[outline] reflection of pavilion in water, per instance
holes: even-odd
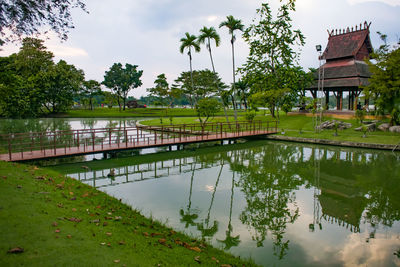
[[[356,161],[359,159],[358,154],[350,151],[329,151],[325,149],[322,154],[319,154],[314,162],[314,186],[319,189],[314,194],[314,222],[309,227],[312,232],[316,224],[322,231],[322,224],[321,219],[324,219],[326,222],[344,227],[352,232],[360,232],[360,222],[365,206],[366,199],[354,179],[355,175],[350,175],[352,171],[350,159]],[[313,150],[312,154],[316,156],[317,152]],[[318,149],[318,153],[322,152]],[[332,166],[336,164],[338,166]]]

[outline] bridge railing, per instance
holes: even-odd
[[[39,132],[0,134],[0,154],[8,154],[11,161],[14,153],[19,153],[22,159],[27,152],[41,151],[46,157],[46,153],[54,155],[66,155],[72,149],[87,152],[113,147],[117,148],[130,147],[149,145],[156,145],[186,140],[190,136],[196,136],[196,140],[206,140],[212,138],[225,138],[230,136],[235,137],[273,132],[277,132],[277,121],[272,121],[268,122],[264,121],[255,121],[251,122],[246,122],[191,124],[183,124],[148,126],[123,127],[115,128],[108,128],[86,129]]]

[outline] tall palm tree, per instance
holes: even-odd
[[[242,31],[244,30],[244,26],[241,21],[236,19],[231,15],[229,15],[228,17],[227,15],[227,20],[220,23],[219,28],[223,27],[227,27],[229,30],[230,35],[231,33],[232,56],[233,68],[233,85],[232,83],[234,95],[234,98],[236,94],[235,87],[235,69],[234,50],[234,43],[236,39],[234,32],[236,30]],[[236,103],[234,106],[234,110],[235,120],[237,120],[237,116]]]
[[[190,61],[190,71],[192,90],[192,94],[194,90],[193,74],[192,65],[192,49],[194,49],[196,53],[200,51],[200,47],[198,43],[197,42],[197,37],[194,35],[190,35],[187,31],[185,34],[186,37],[180,39],[181,44],[180,48],[180,52],[183,54],[185,49],[188,49],[188,54]]]
[[[216,81],[215,81],[217,89],[219,93],[221,98],[222,98],[222,93],[220,88],[218,85],[218,81],[216,73],[212,55],[211,46],[211,41],[214,40],[216,47],[218,47],[220,43],[220,37],[216,31],[214,27],[212,27],[208,28],[204,26],[200,31],[200,35],[198,36],[198,40],[199,44],[203,44],[206,43],[207,48],[209,52],[210,57],[213,71]],[[229,123],[229,121],[227,113],[225,104],[223,102],[223,107],[225,116],[228,123]]]

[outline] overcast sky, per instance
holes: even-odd
[[[218,30],[218,26],[229,14],[241,20],[247,27],[256,14],[256,9],[265,1],[253,0],[94,0],[83,0],[87,5],[89,15],[77,9],[73,11],[73,19],[75,27],[70,33],[67,42],[61,42],[53,36],[44,44],[55,54],[56,60],[63,59],[79,68],[83,69],[87,79],[103,80],[104,72],[117,62],[138,65],[144,72],[142,77],[143,85],[129,94],[138,97],[146,94],[146,88],[152,87],[157,75],[165,73],[171,85],[181,72],[189,70],[189,57],[179,52],[180,40],[186,32],[196,35],[203,26],[216,28],[221,37],[221,45],[217,48],[213,47],[216,68],[225,83],[229,84],[232,80],[231,52],[228,31],[225,27]],[[314,46],[319,43],[325,48],[328,38],[327,29],[340,29],[357,25],[366,21],[371,22],[371,38],[373,46],[377,47],[381,44],[375,31],[379,31],[388,35],[389,42],[397,42],[400,37],[400,0],[296,0],[297,11],[292,14],[294,28],[302,31],[306,38],[306,43],[301,52],[300,64],[305,69],[318,66],[317,53]],[[204,45],[201,52],[193,54],[193,69],[211,69],[210,59]],[[236,49],[237,67],[245,62],[249,50],[239,35],[235,44]],[[18,51],[18,47],[14,45],[7,45],[0,52],[0,56],[5,56]],[[270,5],[276,9],[280,0],[271,0]]]

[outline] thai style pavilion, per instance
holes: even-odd
[[[320,59],[327,60],[316,72],[314,83],[308,89],[314,98],[316,98],[318,89],[323,90],[325,97],[325,104],[328,108],[330,91],[336,98],[336,110],[343,110],[343,93],[348,92],[349,96],[348,109],[353,110],[357,108],[358,98],[362,90],[362,86],[368,85],[368,79],[371,75],[368,69],[368,65],[363,61],[371,56],[372,48],[369,33],[370,24],[366,22],[357,26],[341,30],[328,30],[329,37],[327,46]]]

